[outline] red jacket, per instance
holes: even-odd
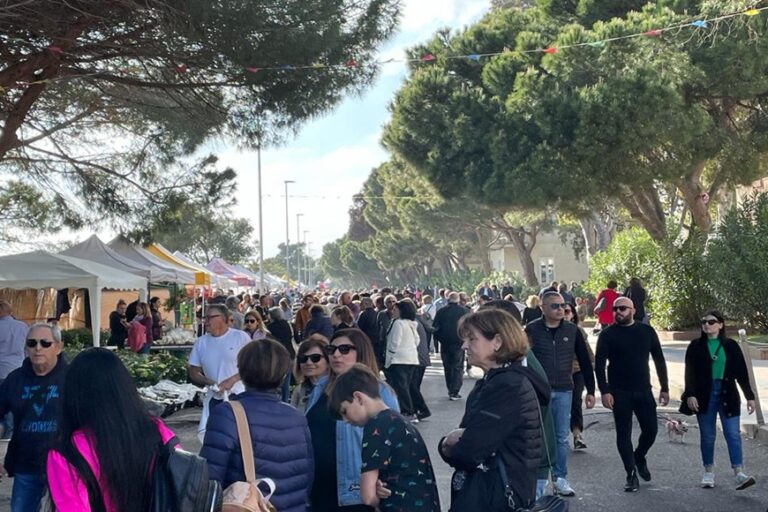
[[[621,295],[613,289],[607,288],[600,292],[596,298],[595,306],[597,306],[602,298],[605,298],[605,305],[599,314],[598,312],[598,322],[605,325],[609,325],[615,322],[612,309],[614,301]]]
[[[145,326],[140,321],[134,320],[129,325],[127,343],[132,351],[137,352],[147,343],[147,331]]]

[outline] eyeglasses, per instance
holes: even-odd
[[[615,306],[612,308],[613,312],[617,312],[618,311],[623,312],[632,308],[629,306],[622,305],[620,306]]]
[[[26,339],[26,347],[31,348],[35,348],[39,344],[43,348],[49,348],[53,345],[53,341],[42,339]]]
[[[207,320],[210,320],[214,318],[221,317],[223,316],[221,315],[208,315],[204,317],[206,321]]]
[[[329,345],[326,347],[326,351],[329,356],[333,356],[337,349],[342,355],[347,355],[351,351],[356,349],[355,345],[349,344],[343,344],[341,345]]]
[[[300,356],[297,358],[299,363],[302,364],[306,364],[309,360],[313,363],[317,363],[323,358],[322,354],[320,354],[314,353],[316,354],[304,355]],[[348,346],[350,345],[345,345]]]
[[[548,305],[551,309],[556,310],[563,308],[565,308],[566,305],[567,307],[567,303],[552,303]]]
[[[702,319],[701,322],[702,325],[708,324],[709,325],[714,325],[720,322],[716,319]]]

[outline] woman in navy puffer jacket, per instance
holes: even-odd
[[[313,453],[310,434],[304,415],[291,406],[280,401],[279,387],[290,366],[290,358],[286,349],[277,342],[267,339],[252,342],[243,347],[238,355],[239,374],[246,388],[245,392],[231,398],[240,402],[246,410],[253,448],[257,478],[270,478],[276,483],[276,491],[270,501],[281,512],[304,512],[308,510],[309,496],[314,470]],[[211,411],[203,446],[200,455],[207,459],[211,478],[221,482],[224,488],[237,481],[245,481],[244,471],[235,418],[231,407],[225,402]]]

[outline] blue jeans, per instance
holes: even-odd
[[[550,405],[550,409],[553,419],[557,446],[556,453],[556,458],[553,470],[553,479],[566,478],[567,474],[567,456],[569,449],[570,419],[573,391],[552,391]]]
[[[727,444],[731,464],[733,468],[743,466],[742,447],[740,433],[740,416],[726,417],[725,409],[721,400],[722,380],[713,380],[707,411],[697,415],[700,431],[700,448],[704,466],[712,466],[714,462],[714,447],[716,436],[716,420],[719,413],[725,439]]]
[[[44,492],[44,479],[42,475],[34,474],[20,474],[16,473],[13,478],[13,482],[11,502],[11,512],[28,512],[37,510]]]

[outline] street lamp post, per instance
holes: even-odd
[[[259,294],[265,294],[264,264],[264,254],[263,231],[263,209],[262,205],[263,201],[262,190],[261,154],[261,144],[260,138],[257,148],[257,160],[258,182],[258,188],[259,204],[258,208],[259,222]]]
[[[303,215],[303,213],[296,213],[297,240],[297,254],[296,258],[297,280],[297,286],[301,287],[300,286],[301,280],[301,248],[300,225],[300,219]]]
[[[303,230],[304,238],[304,249],[305,247],[304,256],[305,276],[306,284],[309,288],[311,282],[309,272],[308,248],[307,243],[307,238],[308,230]]]
[[[285,209],[286,231],[285,259],[286,277],[290,288],[289,258],[289,220],[288,197],[288,185],[295,183],[295,181],[289,180],[284,180],[285,188]]]

